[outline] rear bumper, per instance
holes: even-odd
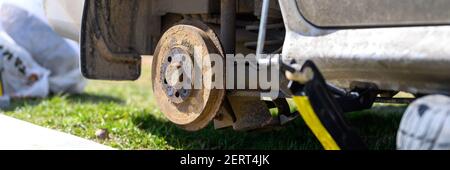
[[[372,83],[382,90],[398,90],[416,93],[450,93],[450,26],[404,27],[353,29],[320,29],[308,23],[299,12],[294,0],[280,1],[287,32],[285,44],[283,50],[283,55],[301,60],[311,59],[316,63],[328,81],[347,89],[354,84],[359,82]]]

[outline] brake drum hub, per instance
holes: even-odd
[[[191,55],[187,51],[181,47],[175,47],[170,50],[168,55],[164,58],[161,70],[165,74],[160,74],[160,80],[163,84],[164,91],[171,102],[176,103],[181,103],[188,98],[191,93],[192,86],[190,82],[186,80],[187,76],[186,75],[191,73],[186,73],[189,69],[186,62],[190,62]]]
[[[218,38],[211,29],[200,23],[189,21],[189,23],[177,25],[166,31],[159,42],[155,52],[152,67],[152,78],[153,90],[156,100],[160,109],[169,120],[186,130],[193,131],[199,130],[205,127],[216,115],[221,105],[225,95],[225,89],[216,89],[209,87],[205,87],[205,81],[210,82],[214,74],[204,70],[211,70],[212,66],[209,54],[223,54]],[[198,59],[202,59],[202,76],[194,74],[189,67],[195,67],[193,61],[198,61]],[[203,80],[201,88],[193,88],[192,82],[199,79]]]

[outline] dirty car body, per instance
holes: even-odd
[[[299,0],[295,1],[280,1],[286,24],[287,32],[283,55],[290,56],[295,58],[310,59],[314,60],[328,80],[342,87],[348,88],[362,82],[375,84],[379,89],[388,90],[405,91],[413,93],[443,93],[448,94],[450,90],[450,50],[449,45],[450,27],[446,25],[450,23],[450,13],[447,9],[450,5],[450,1],[444,0],[438,0],[424,1],[420,0],[404,1],[382,0],[378,1],[362,0],[340,0],[331,2],[324,0]]]
[[[315,62],[328,82],[347,90],[370,87],[375,93],[404,91],[419,95],[436,93],[441,94],[450,94],[450,88],[450,42],[450,0],[324,0],[272,0],[268,29],[282,27],[284,34],[276,34],[282,31],[267,32],[268,37],[273,37],[265,43],[270,44],[276,49],[276,43],[281,41],[281,51],[272,51],[286,57],[302,61],[311,60]],[[82,72],[87,78],[107,80],[134,80],[140,77],[141,55],[156,55],[158,43],[165,32],[185,19],[194,20],[203,23],[195,25],[200,28],[210,27],[219,37],[219,43],[214,50],[229,52],[252,52],[256,36],[253,23],[258,23],[261,15],[261,0],[87,0],[77,2],[83,6],[84,10],[66,12],[75,16],[83,16],[79,23],[58,22],[66,23],[74,28],[80,27],[79,31],[81,47]],[[244,130],[260,128],[282,122],[281,117],[274,120],[267,115],[269,107],[276,107],[280,110],[286,110],[286,102],[271,101],[272,105],[259,99],[258,91],[245,90],[227,90],[225,100],[215,103],[221,105],[215,116],[207,116],[217,124],[217,128],[233,126],[237,130]],[[77,35],[73,29],[56,29],[69,35]],[[286,94],[280,98],[287,98],[290,94]],[[216,36],[210,36],[214,41]],[[250,108],[246,104],[254,106]],[[64,0],[57,3],[67,2]]]

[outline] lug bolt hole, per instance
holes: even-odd
[[[176,98],[180,97],[180,93],[178,91],[175,93],[175,97],[178,97]]]
[[[172,57],[170,56],[167,58],[168,62],[172,62]]]
[[[181,84],[184,80],[184,75],[182,73],[179,77],[179,81]]]

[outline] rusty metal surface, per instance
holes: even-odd
[[[172,60],[167,61],[167,57],[175,47],[179,47],[184,48],[190,54],[194,54],[193,47],[201,47],[201,54],[194,56],[190,56],[192,61],[195,59],[192,57],[202,57],[212,53],[223,55],[223,51],[220,46],[219,41],[214,32],[206,26],[199,22],[193,21],[183,21],[182,23],[171,28],[163,35],[156,49],[152,66],[152,82],[154,95],[160,109],[169,120],[185,130],[192,131],[196,131],[205,127],[216,115],[219,110],[225,95],[225,89],[214,89],[210,87],[204,87],[201,89],[193,89],[189,91],[189,96],[175,100],[171,97],[172,93],[167,90],[167,85],[164,79],[164,63],[176,61]],[[212,63],[204,62],[202,73],[204,81],[208,81],[214,75],[204,72],[212,67]],[[197,79],[195,74],[191,76],[193,80]],[[203,58],[204,61],[209,58]]]
[[[227,96],[229,102],[231,106],[236,117],[236,121],[233,125],[233,129],[237,131],[247,131],[254,130],[271,127],[276,126],[280,124],[278,117],[272,117],[271,113],[270,113],[268,108],[264,101],[261,101],[260,97],[241,97]]]
[[[348,88],[353,85],[362,82],[374,83],[381,90],[407,91],[413,93],[450,93],[450,47],[450,26],[404,27],[358,29],[320,29],[310,24],[303,18],[298,9],[295,0],[282,0],[280,3],[286,25],[287,35],[283,50],[283,56],[297,59],[301,62],[309,58],[316,63],[327,80],[341,87]]]
[[[234,123],[236,120],[236,118],[234,114],[231,106],[227,98],[225,98],[219,111],[214,119],[214,128],[217,129],[221,129],[225,128],[232,127]]]

